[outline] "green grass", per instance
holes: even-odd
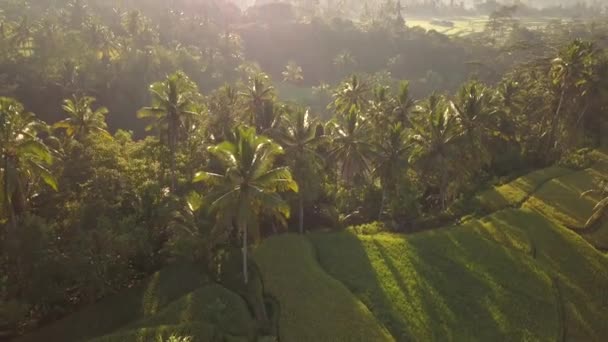
[[[508,209],[477,221],[473,220],[461,226],[407,236],[386,234],[356,236],[349,233],[316,234],[311,237],[319,252],[321,263],[328,273],[341,281],[370,308],[373,313],[391,332],[397,340],[528,340],[551,341],[560,340],[563,335],[569,340],[601,340],[608,335],[608,326],[604,321],[608,314],[608,259],[583,240],[578,234],[532,210],[520,209]]]
[[[103,299],[99,302],[56,322],[44,327],[37,332],[18,338],[14,342],[60,341],[65,342],[86,340],[95,337],[111,333],[132,322],[154,315],[171,302],[202,285],[206,281],[199,271],[195,266],[183,264],[169,267],[155,274],[137,288],[133,288]]]
[[[392,340],[387,331],[379,325],[371,313],[343,284],[329,276],[319,266],[311,243],[304,237],[291,235],[269,238],[255,250],[255,259],[263,275],[266,291],[280,302],[279,330],[281,341],[388,341]]]
[[[217,284],[210,284],[194,291],[171,303],[165,308],[157,314],[131,325],[137,327],[149,327],[167,325],[175,325],[189,323],[203,322],[210,323],[226,334],[237,336],[255,336],[256,325],[245,301],[235,293]]]
[[[215,326],[202,322],[188,323],[176,325],[161,325],[122,331],[112,334],[91,340],[90,342],[126,342],[130,341],[143,342],[166,342],[171,336],[180,337],[190,337],[193,342],[219,342],[223,340],[216,333]]]
[[[543,184],[552,179],[572,173],[573,171],[569,169],[560,167],[550,167],[545,169],[539,170],[518,178],[511,182],[485,191],[476,196],[476,201],[485,212],[492,212],[514,206],[518,206]]]
[[[542,186],[539,190],[538,189],[523,206],[534,209],[555,220],[573,229],[582,230],[591,214],[594,207],[599,199],[596,195],[583,198],[580,197],[581,193],[598,187],[598,181],[602,179],[608,178],[608,153],[600,151],[593,151],[592,156],[595,160],[595,164],[591,168],[553,179]]]
[[[372,311],[377,318],[386,325],[397,340],[541,340],[552,341],[556,339],[558,328],[557,306],[551,289],[552,281],[536,264],[530,255],[486,239],[475,231],[478,227],[464,226],[408,236],[384,234],[372,236],[359,236],[343,233],[313,235],[313,240],[319,251],[321,263],[330,274],[345,283]],[[514,237],[523,250],[528,250],[525,239]]]
[[[171,303],[158,313],[128,326],[115,333],[94,340],[95,342],[110,341],[133,341],[166,339],[169,335],[186,336],[191,336],[194,341],[219,341],[228,336],[240,336],[245,340],[249,340],[255,337],[256,331],[256,324],[243,299],[236,294],[217,284],[211,284],[198,289]]]
[[[518,234],[525,233],[534,244],[534,254],[537,261],[547,274],[556,279],[561,293],[564,312],[565,334],[568,340],[580,341],[603,340],[608,336],[608,327],[605,323],[605,317],[608,317],[608,292],[606,288],[608,281],[608,258],[588,244],[582,237],[558,223],[530,210],[509,210],[495,214],[489,219],[492,224],[507,234],[513,233]]]

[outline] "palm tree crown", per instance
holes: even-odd
[[[25,111],[21,104],[12,99],[0,97],[0,155],[2,164],[0,166],[0,184],[2,188],[0,192],[0,203],[11,224],[15,227],[17,216],[26,209],[28,196],[36,182],[40,180],[56,190],[57,183],[49,168],[53,161],[52,152],[38,137],[39,133],[48,131],[47,126],[35,118],[34,114]]]
[[[211,212],[216,214],[218,224],[229,227],[235,224],[242,235],[243,241],[243,270],[245,282],[248,282],[247,265],[247,247],[249,243],[248,228],[256,228],[258,216],[264,214],[273,218],[280,222],[285,223],[290,214],[290,207],[277,192],[286,191],[299,191],[288,167],[274,167],[275,158],[283,153],[283,149],[267,137],[257,135],[254,128],[240,126],[235,129],[233,138],[209,148],[209,152],[219,160],[225,169],[223,174],[204,172],[197,173],[194,182],[205,182],[214,188],[205,200],[209,204]]]
[[[171,168],[171,187],[174,192],[176,188],[176,173],[175,156],[180,138],[189,131],[188,127],[195,122],[199,115],[197,101],[199,94],[196,84],[189,79],[183,72],[178,72],[167,77],[166,81],[154,83],[150,87],[150,92],[152,96],[152,106],[143,108],[138,113],[138,118],[150,118],[154,122],[147,129],[157,129],[161,135],[166,137],[167,144],[169,149]]]
[[[91,106],[95,102],[95,98],[86,96],[80,97],[75,96],[71,99],[65,99],[62,108],[69,117],[53,125],[54,128],[64,129],[67,137],[72,138],[80,139],[91,133],[96,132],[109,137],[105,120],[105,117],[108,113],[107,108],[103,107],[93,110]]]

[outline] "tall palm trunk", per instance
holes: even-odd
[[[383,182],[381,181],[382,192],[380,206],[378,214],[378,220],[382,220],[385,205],[387,194],[385,183],[387,183],[388,182]]]
[[[248,285],[248,278],[249,280],[248,273],[248,240],[247,227],[247,223],[243,223],[245,224],[242,224],[243,244],[242,250],[243,262],[243,271],[244,283]]]
[[[549,135],[549,139],[547,141],[547,152],[549,152],[552,144],[555,144],[556,135],[557,129],[561,115],[564,100],[566,91],[565,84],[562,84],[562,88],[560,97],[556,111],[552,119],[551,124]]]
[[[443,211],[447,210],[446,206],[447,202],[447,197],[448,175],[447,166],[444,158],[442,164],[443,165],[440,183],[440,190],[441,206]]]
[[[4,161],[4,174],[3,187],[2,191],[4,192],[4,198],[5,206],[7,211],[9,223],[7,226],[7,237],[9,238],[16,233],[17,229],[16,216],[17,216],[13,205],[12,204],[12,195],[10,192],[9,187],[8,172],[9,168],[8,167],[9,163],[8,156],[5,156]]]
[[[177,132],[178,126],[175,120],[171,120],[169,129],[168,133],[170,160],[170,165],[171,191],[173,194],[176,190],[176,186],[177,182],[176,177],[176,160],[177,138]]]
[[[298,196],[299,198],[299,230],[300,234],[303,234],[304,232],[304,201],[303,194],[300,193]]]

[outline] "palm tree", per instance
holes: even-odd
[[[236,114],[238,111],[238,93],[235,88],[234,88],[229,85],[224,85],[212,93],[207,102],[207,105],[209,113],[208,124],[208,129],[214,142],[223,141],[230,132],[236,121]]]
[[[577,88],[585,84],[585,79],[584,75],[586,67],[590,57],[594,54],[595,50],[593,43],[580,40],[577,39],[562,51],[558,57],[552,61],[551,73],[551,77],[553,84],[559,93],[559,95],[555,111],[550,121],[549,133],[547,141],[549,150],[555,143],[558,127],[562,119],[563,108],[565,103],[566,97],[572,98],[574,100],[581,95]]]
[[[0,192],[0,202],[2,209],[8,217],[9,225],[16,231],[17,217],[26,210],[28,193],[32,191],[32,187],[40,180],[56,190],[57,183],[49,168],[53,161],[52,153],[48,147],[38,138],[38,134],[49,130],[43,122],[36,119],[34,114],[24,111],[23,105],[13,99],[0,97],[0,155],[2,164],[0,168],[0,184],[2,188]]]
[[[246,106],[248,112],[250,116],[249,120],[249,124],[255,127],[260,128],[257,122],[263,114],[266,109],[272,104],[274,97],[274,87],[268,84],[268,77],[263,74],[257,74],[251,78],[248,85],[244,91],[239,94],[245,98]]]
[[[292,61],[290,61],[287,65],[285,69],[286,70],[282,72],[283,78],[285,82],[289,82],[294,84],[298,84],[300,82],[304,79],[302,67],[297,64],[296,62]]]
[[[450,105],[454,113],[458,118],[469,146],[466,150],[469,155],[479,157],[474,163],[489,164],[491,157],[490,152],[487,147],[489,143],[489,137],[493,135],[495,131],[492,120],[499,110],[495,104],[493,94],[481,84],[474,82],[463,86],[460,90],[456,101],[451,101]]]
[[[581,194],[581,198],[592,195],[598,195],[600,199],[599,201],[593,209],[593,213],[585,224],[585,229],[594,226],[608,211],[608,180],[603,180],[600,184],[599,189],[595,189],[587,191]]]
[[[369,134],[369,127],[367,122],[354,108],[347,115],[338,118],[338,121],[331,122],[329,127],[331,134],[332,144],[333,148],[330,148],[329,159],[335,161],[339,167],[339,173],[344,180],[348,183],[352,182],[356,176],[363,175],[368,175],[371,171],[372,145],[368,142]]]
[[[359,111],[363,110],[367,102],[367,97],[369,90],[368,86],[355,75],[353,75],[350,80],[343,82],[333,96],[334,100],[331,105],[339,114],[349,114],[353,108]]]
[[[409,123],[409,116],[411,112],[415,107],[416,102],[412,98],[410,94],[409,83],[410,82],[404,81],[400,83],[398,92],[396,98],[395,109],[394,107],[393,113],[397,121],[401,123],[405,128]]]
[[[453,155],[451,149],[452,146],[461,135],[460,126],[457,117],[452,114],[444,98],[433,94],[429,98],[426,102],[417,107],[416,114],[410,121],[413,133],[410,137],[413,147],[412,153],[410,157],[410,161],[423,163],[427,168],[432,166],[440,171],[439,180],[441,208],[445,211],[447,203],[447,190],[449,183],[449,171],[452,166],[450,163]]]
[[[233,139],[209,148],[209,152],[219,160],[225,169],[223,174],[204,172],[197,173],[194,182],[204,182],[212,186],[212,190],[205,200],[209,204],[211,212],[216,214],[218,224],[231,227],[235,224],[242,237],[243,269],[244,282],[248,282],[248,263],[249,228],[256,226],[259,215],[263,214],[268,215],[285,224],[290,214],[289,206],[278,193],[282,191],[298,191],[297,183],[293,179],[290,170],[286,167],[274,167],[275,158],[283,153],[283,149],[271,140],[263,136],[257,135],[254,128],[240,126],[235,129]]]
[[[80,97],[74,95],[72,99],[65,99],[62,107],[64,111],[69,117],[54,124],[52,128],[59,129],[64,129],[67,137],[70,138],[81,139],[93,132],[101,134],[109,138],[112,138],[107,131],[107,125],[105,121],[105,117],[108,113],[107,108],[103,107],[93,110],[91,106],[95,102],[95,98],[86,96]]]
[[[407,142],[408,141],[405,127],[399,122],[391,125],[381,142],[375,146],[374,161],[375,168],[373,172],[380,180],[382,191],[382,198],[378,218],[381,219],[386,201],[388,189],[392,185],[394,186],[398,180],[399,174],[404,173],[407,165],[410,146]]]
[[[292,162],[295,179],[300,186],[300,190],[298,203],[299,207],[299,229],[300,233],[304,233],[304,202],[305,198],[304,189],[308,189],[311,187],[303,185],[311,178],[308,172],[317,165],[322,162],[323,158],[316,152],[316,148],[326,139],[322,136],[317,135],[318,120],[314,118],[310,118],[309,111],[299,107],[295,109],[288,111],[286,115],[282,116],[280,120],[278,132],[276,132],[277,140],[285,149],[287,158]]]
[[[150,86],[150,92],[152,96],[152,106],[143,108],[138,113],[138,118],[149,118],[154,121],[152,125],[147,128],[148,130],[156,128],[160,134],[166,136],[170,155],[171,183],[171,190],[176,191],[176,161],[175,159],[179,142],[183,132],[187,131],[186,127],[195,120],[200,115],[197,111],[197,102],[199,95],[196,84],[189,79],[190,78],[181,71],[168,76],[165,81],[155,83]]]

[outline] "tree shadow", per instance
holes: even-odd
[[[527,336],[549,339],[554,337],[556,319],[543,319],[540,323],[536,316],[555,316],[551,294],[550,281],[534,272],[532,259],[519,252],[512,251],[480,236],[472,230],[467,232],[456,227],[436,232],[429,232],[410,236],[398,235],[357,236],[340,232],[327,239],[323,236],[314,239],[320,251],[321,263],[328,273],[340,280],[367,305],[372,312],[389,330],[398,341],[417,340],[485,340],[508,337],[520,340]],[[531,292],[519,288],[521,279],[527,279],[523,283],[533,287]],[[525,263],[520,258],[529,258]]]
[[[560,293],[564,310],[564,316],[566,336],[568,340],[599,340],[608,335],[608,326],[599,320],[608,315],[608,292],[605,287],[608,282],[608,266],[604,255],[597,251],[579,236],[565,227],[555,223],[538,213],[526,210],[520,210],[513,214],[500,215],[494,218],[494,223],[498,228],[511,231],[516,230],[524,231],[536,247],[536,259],[546,272],[559,283]]]

